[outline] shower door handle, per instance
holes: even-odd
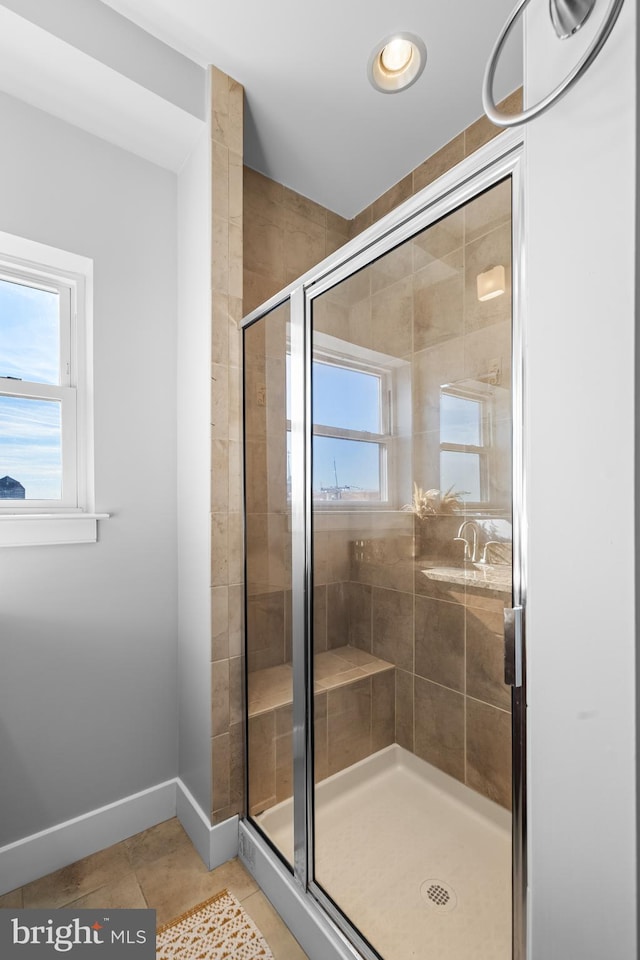
[[[524,610],[520,605],[512,608],[505,608],[504,613],[504,683],[514,687],[522,687],[523,666]]]

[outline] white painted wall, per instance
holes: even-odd
[[[53,3],[42,3],[38,0],[2,0],[2,5],[41,28],[133,81],[200,119],[205,117],[206,70],[100,0],[57,0]]]
[[[177,776],[176,424],[175,383],[176,304],[176,176],[10,97],[0,94],[0,229],[94,259],[95,468],[97,509],[113,516],[99,525],[99,544],[12,548],[0,552],[0,844],[20,838]]]
[[[211,319],[210,266],[211,260],[210,131],[207,125],[178,178],[178,285],[179,319],[177,353],[178,363],[178,495],[179,697],[179,742],[180,776],[208,818],[212,807],[211,760],[211,575],[210,492],[211,458],[210,394],[211,388]]]
[[[528,659],[529,671],[530,792],[531,960],[631,960],[636,957],[635,684],[634,406],[636,217],[636,4],[627,0],[616,28],[596,63],[564,100],[527,128],[527,457],[529,545]],[[585,33],[561,44],[550,30],[546,4],[531,5],[526,28],[526,92],[529,105],[552,88],[576,61],[608,4],[599,4]]]

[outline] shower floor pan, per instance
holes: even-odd
[[[315,879],[386,960],[435,957],[439,960],[511,960],[511,813],[395,744],[322,781],[316,788],[316,808]],[[293,858],[292,799],[270,808],[255,819],[290,863]]]

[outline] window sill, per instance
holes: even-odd
[[[97,542],[97,520],[109,518],[109,514],[79,513],[39,514],[0,514],[0,547],[57,545],[66,544],[93,543]]]

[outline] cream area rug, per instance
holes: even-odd
[[[156,948],[157,960],[274,960],[271,951],[260,933],[235,896],[225,890],[157,929]]]

